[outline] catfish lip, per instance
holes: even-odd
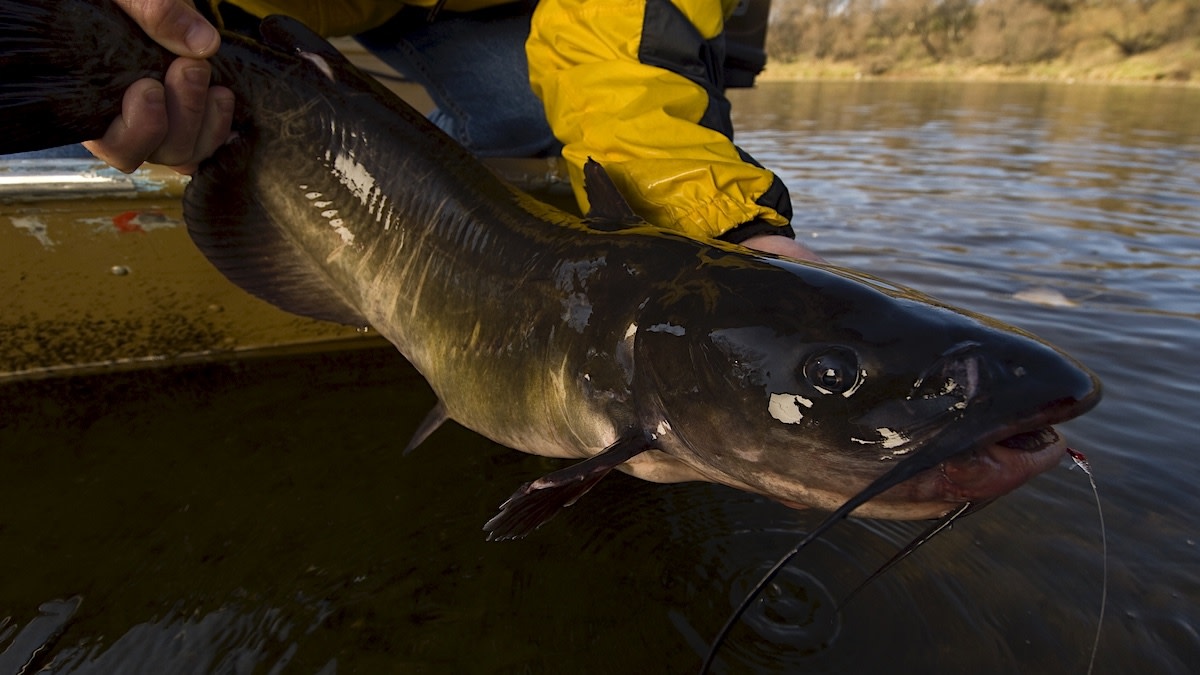
[[[985,501],[1007,494],[1037,475],[1057,465],[1066,454],[1066,444],[1052,427],[1048,426],[1014,435],[980,449],[949,458],[933,471],[940,471],[937,487],[947,501]]]
[[[1058,465],[1068,452],[1065,442],[1051,425],[1070,420],[1088,411],[1100,401],[1098,386],[1081,395],[1059,399],[1046,404],[1036,414],[985,436],[980,445],[948,458],[938,465],[883,494],[886,499],[890,492],[899,497],[903,495],[912,501],[940,501],[944,503],[983,502],[1005,495],[1037,475]]]

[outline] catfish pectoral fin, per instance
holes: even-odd
[[[446,421],[449,419],[444,406],[440,400],[439,400],[422,421],[418,427],[414,432],[412,437],[401,454],[407,455],[422,443],[437,429]]]
[[[500,507],[500,512],[484,525],[488,540],[523,538],[551,519],[560,509],[572,505],[612,470],[634,456],[651,448],[650,442],[640,433],[620,440],[593,457],[524,484]]]

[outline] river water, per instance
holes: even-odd
[[[399,451],[434,400],[421,379],[387,348],[25,383],[7,391],[0,428],[0,673],[16,672],[26,663],[60,673],[526,673],[695,672],[711,638],[747,586],[821,518],[709,484],[659,486],[616,475],[525,541],[487,543],[479,529],[514,488],[562,463],[521,455],[451,425],[407,457]],[[838,614],[833,605],[922,528],[916,524],[848,520],[796,559],[733,633],[718,662],[717,672],[1087,673],[1107,572],[1107,596],[1094,673],[1192,673],[1200,658],[1199,452],[1200,402],[1200,89],[1084,85],[879,83],[765,84],[733,97],[739,144],[781,175],[793,192],[799,236],[832,261],[866,271],[1031,330],[1088,364],[1106,384],[1106,399],[1095,411],[1060,428],[1091,461],[1101,495],[1109,555],[1103,557],[1097,509],[1086,475],[1063,465],[952,527],[866,588]]]

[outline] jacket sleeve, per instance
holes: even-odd
[[[723,20],[735,0],[539,0],[527,46],[532,89],[543,100],[552,129],[561,140],[577,198],[585,212],[589,206],[582,188],[582,166],[590,156],[603,165],[636,211],[653,224],[695,236],[715,238],[746,224],[792,236],[790,200],[785,185],[733,144],[728,102],[722,90]]]

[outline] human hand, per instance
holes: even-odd
[[[742,245],[756,250],[801,260],[820,262],[824,262],[823,258],[802,244],[787,236],[772,234],[761,234],[749,238],[743,241]]]
[[[196,11],[191,0],[113,0],[155,41],[180,57],[170,64],[162,82],[149,78],[139,80],[128,87],[123,97],[121,114],[113,121],[102,138],[86,142],[84,146],[97,157],[121,171],[131,172],[146,161],[163,164],[185,174],[193,173],[200,161],[213,153],[230,136],[234,105],[233,92],[224,87],[209,87],[211,68],[205,59],[216,53],[221,41],[217,30]]]

